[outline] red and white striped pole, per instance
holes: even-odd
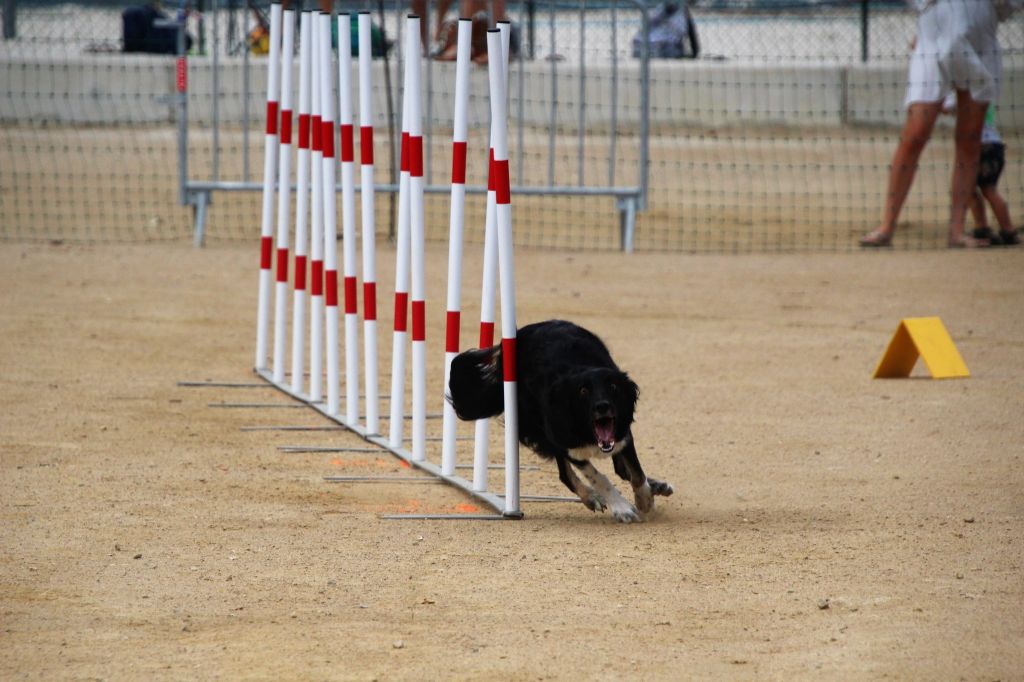
[[[372,83],[372,28],[370,12],[363,11],[358,14],[358,47],[360,128],[362,249],[364,312],[364,358],[366,430],[368,434],[379,434],[379,392],[377,334],[376,278],[375,265],[376,258],[375,241],[376,235],[374,178]]]
[[[485,219],[482,287],[481,292],[481,315],[479,341],[479,348],[488,348],[494,345],[495,303],[497,284],[497,248],[495,207],[496,203],[493,146],[493,132],[488,157],[488,187]],[[473,488],[477,491],[486,491],[488,486],[487,480],[489,459],[489,419],[480,419],[475,423]]]
[[[336,218],[334,138],[331,32],[330,14],[321,13],[319,17],[321,136],[323,157],[322,164],[322,195],[325,284],[326,351],[327,383],[327,411],[330,416],[338,415],[340,408],[339,325],[336,234]]]
[[[444,376],[443,392],[447,392],[452,361],[458,353],[461,317],[460,301],[462,272],[465,184],[468,126],[469,76],[470,53],[472,36],[472,19],[460,18],[458,25],[456,71],[454,98],[454,115],[449,237],[448,274]],[[457,421],[453,406],[445,398],[443,407],[441,473],[447,476],[454,476],[456,465],[456,453]]]
[[[340,152],[342,195],[343,262],[344,286],[345,369],[346,421],[349,426],[357,426],[359,419],[359,338],[357,301],[356,228],[354,169],[354,135],[352,111],[351,54],[351,15],[347,13],[338,14],[337,24],[338,46],[338,77]]]
[[[288,303],[288,274],[290,215],[290,174],[292,119],[292,65],[294,49],[295,23],[295,11],[290,9],[283,12],[280,86],[281,86],[280,102],[281,112],[279,138],[277,237],[277,252],[273,357],[273,380],[281,385],[285,378]]]
[[[481,296],[481,314],[479,348],[487,348],[494,345],[495,312],[495,304],[498,276],[498,250],[496,207],[496,189],[495,184],[493,127],[492,126],[488,159],[488,190],[486,204],[483,266]],[[486,491],[488,486],[489,444],[489,419],[477,420],[475,425],[473,479],[473,489],[477,491]],[[507,52],[508,40],[504,39],[509,30],[508,22],[499,22],[498,27],[501,32],[503,54],[501,62],[506,84],[507,80],[508,56]]]
[[[419,17],[411,14],[407,20],[407,56],[410,74],[409,85],[410,118],[409,123],[410,169],[409,192],[411,272],[412,358],[412,441],[411,454],[414,461],[425,461],[426,427],[426,375],[425,366],[426,354],[425,331],[425,254],[423,145],[421,103],[420,44]]]
[[[282,9],[279,2],[273,2],[271,8],[266,108],[266,126],[262,205],[260,274],[259,278],[255,369],[266,369],[267,363],[272,273],[274,187],[278,137],[278,103],[280,60],[280,44]]]
[[[310,167],[311,175],[311,219],[310,250],[311,254],[310,281],[310,380],[309,399],[317,403],[323,400],[324,326],[325,313],[323,291],[324,280],[323,269],[324,240],[323,236],[322,161],[322,125],[320,99],[320,66],[319,13],[309,12],[311,28],[310,48],[311,102],[310,133],[311,155]]]
[[[507,134],[507,104],[505,95],[506,77],[501,32],[497,28],[488,32],[489,75],[494,155],[494,164],[502,328],[502,357],[503,365],[505,453],[505,515],[519,514],[519,459],[516,346],[515,282]]]
[[[293,302],[291,390],[295,393],[302,393],[305,367],[305,323],[307,264],[307,230],[309,206],[310,119],[311,51],[311,12],[302,12],[300,16],[300,48],[297,154],[296,164],[297,180],[294,262],[295,269]]]
[[[408,49],[404,74],[398,213],[398,225],[396,238],[395,299],[389,434],[389,444],[393,449],[402,447],[405,397],[406,342],[408,317],[408,297],[410,262],[409,257],[409,234],[410,230],[409,193],[410,149],[409,140],[409,82],[410,74]]]

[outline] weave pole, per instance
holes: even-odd
[[[312,402],[319,402],[323,400],[324,325],[325,311],[323,292],[324,278],[323,269],[324,240],[323,235],[322,130],[322,122],[320,100],[320,62],[318,13],[307,11],[310,21],[310,43],[311,109],[310,132],[311,156],[310,164],[311,182],[311,223],[310,312],[310,380],[309,397]]]
[[[408,297],[410,264],[409,247],[410,218],[409,213],[409,171],[410,167],[409,122],[409,57],[406,53],[403,94],[398,211],[398,227],[396,237],[396,251],[394,307],[394,325],[390,403],[389,446],[394,449],[402,448],[403,438],[407,323],[408,319]]]
[[[291,195],[290,183],[291,175],[290,169],[292,122],[292,67],[295,31],[295,11],[290,9],[283,11],[280,88],[279,161],[278,165],[277,248],[273,358],[273,377],[275,382],[283,382],[285,377],[289,284],[288,273]]]
[[[310,154],[311,34],[311,12],[301,12],[300,19],[298,129],[296,160],[297,189],[296,200],[293,313],[292,320],[292,349],[291,388],[294,393],[302,393],[305,367],[305,324],[307,261],[307,230],[309,207]]]
[[[361,11],[358,16],[359,121],[360,130],[362,252],[364,340],[365,414],[367,434],[378,434],[380,430],[379,419],[379,384],[378,369],[375,246],[376,235],[374,178],[372,82],[372,29],[371,16],[368,11]]]
[[[354,132],[353,127],[351,81],[352,62],[351,57],[351,15],[347,13],[338,14],[337,24],[338,46],[338,90],[339,104],[338,119],[341,145],[339,155],[341,171],[344,294],[345,362],[345,414],[348,425],[357,426],[359,419],[359,329],[357,303],[356,252],[356,220],[354,174]]]
[[[280,58],[280,45],[282,10],[280,2],[273,2],[271,8],[266,108],[266,130],[265,134],[261,229],[261,249],[257,320],[257,337],[255,359],[256,370],[266,369],[267,362],[272,273],[274,188],[278,135],[278,105]]]
[[[472,19],[461,17],[458,23],[456,73],[454,97],[454,115],[449,237],[448,275],[444,376],[443,390],[447,392],[452,361],[458,353],[461,318],[460,298],[461,293],[466,166],[468,129],[469,72],[471,42],[472,38]],[[443,407],[441,471],[448,476],[455,474],[456,457],[457,417],[450,402],[442,397]]]
[[[414,461],[424,461],[426,445],[426,362],[425,313],[425,250],[423,152],[421,90],[419,17],[411,14],[407,20],[407,55],[409,71],[409,97],[410,109],[409,132],[410,159],[409,198],[411,267],[412,357],[412,456]]]
[[[492,137],[494,146],[494,165],[501,307],[505,438],[505,514],[519,513],[519,459],[516,348],[515,282],[509,168],[507,138],[507,105],[505,90],[507,74],[503,65],[505,60],[500,29],[488,30],[489,71]]]
[[[330,14],[321,13],[318,18],[320,31],[319,35],[321,104],[322,184],[323,235],[324,250],[327,390],[327,409],[329,414],[338,415],[340,410],[339,325],[336,230],[336,217],[334,139],[331,32]]]
[[[300,14],[299,127],[295,165],[300,198],[278,197],[279,271],[287,284],[289,214],[292,202],[295,210],[295,305],[292,314],[292,380],[282,377],[284,364],[275,344],[274,368],[257,368],[257,374],[270,384],[348,430],[385,449],[409,464],[483,501],[501,515],[472,518],[520,518],[517,453],[506,453],[506,461],[515,460],[516,474],[506,485],[505,497],[473,489],[471,482],[454,474],[454,451],[449,472],[425,458],[426,441],[426,425],[426,409],[424,200],[422,95],[417,16],[409,16],[403,116],[403,141],[399,233],[396,269],[396,359],[400,383],[392,402],[397,414],[397,446],[357,423],[359,395],[349,399],[351,384],[346,383],[346,413],[356,407],[356,416],[339,412],[340,391],[337,241],[337,211],[334,119],[338,121],[345,265],[346,314],[355,313],[356,263],[354,124],[352,118],[351,16],[343,15],[340,21],[338,80],[333,82],[332,25],[328,13]],[[457,352],[468,125],[468,61],[470,25],[461,26],[456,126],[453,132],[453,174],[450,230],[454,237],[450,250],[452,276],[446,345],[446,375],[450,370],[450,351]],[[365,295],[369,303],[366,322],[375,322],[375,229],[373,207],[373,135],[369,60],[372,54],[369,15],[359,18],[362,53],[359,68],[363,187],[370,196],[363,224]],[[290,193],[291,140],[291,63],[294,50],[295,13],[282,13],[280,29],[293,37],[281,40],[284,54],[280,54],[279,95],[285,118],[275,121],[280,147],[274,148],[278,192]],[[509,233],[497,243],[500,252],[511,242],[510,212],[505,218],[508,189],[507,147],[496,142],[493,160],[497,229]],[[406,448],[400,431],[404,405],[404,361],[410,292],[413,300],[412,446]],[[503,347],[514,363],[515,337],[514,295],[509,299],[505,294],[512,291],[510,257],[501,256]],[[313,275],[310,279],[310,393],[302,394],[304,357],[296,349],[304,349],[307,221]],[[358,347],[358,319],[354,328],[346,318],[346,348]],[[358,353],[354,364],[346,360],[346,379],[358,386]],[[322,387],[323,356],[326,352],[327,400],[312,398]],[[287,308],[275,318],[275,338],[286,339],[277,326],[288,318]],[[515,400],[515,389],[505,372],[504,399]],[[471,518],[464,514],[441,514],[435,518]],[[504,104],[504,92],[494,94]],[[515,406],[507,408],[515,421]],[[507,135],[507,126],[494,136]]]
[[[481,312],[479,348],[486,348],[494,346],[495,309],[498,275],[498,243],[497,232],[495,172],[494,167],[494,129],[492,125],[488,157],[488,188],[486,204],[481,295]],[[473,490],[486,491],[488,487],[490,421],[486,418],[475,422],[473,477]],[[507,49],[508,41],[504,38],[509,32],[508,22],[499,22],[498,28],[502,33],[502,72],[507,84],[507,74],[508,62]],[[492,90],[491,97],[495,96]]]

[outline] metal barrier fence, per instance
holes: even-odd
[[[607,200],[590,211],[605,222],[617,213],[620,248],[631,252],[637,213],[644,205],[648,163],[648,60],[646,47],[632,65],[627,83],[620,73],[622,23],[643,34],[647,25],[647,3],[632,0],[622,3],[606,3],[594,10],[584,2],[573,8],[559,3],[525,2],[508,4],[508,19],[513,22],[514,36],[510,74],[510,156],[513,160],[513,194],[532,199],[535,211],[561,196],[586,201]],[[189,111],[179,148],[179,167],[193,168],[197,151],[205,178],[192,172],[182,187],[182,201],[195,207],[197,244],[204,239],[208,221],[215,232],[220,216],[208,217],[217,193],[256,193],[262,186],[253,180],[250,153],[254,139],[251,124],[265,88],[263,68],[253,71],[251,59],[219,58],[224,50],[214,11],[209,64],[190,69],[191,93],[180,92],[179,104]],[[425,191],[429,195],[427,224],[437,227],[427,237],[443,239],[447,216],[449,149],[453,111],[454,64],[438,55],[425,63]],[[393,64],[401,61],[403,19],[408,12],[406,3],[379,3],[373,17],[384,43],[393,41],[395,49],[374,63],[375,130],[382,131],[375,144],[391,148],[378,169],[375,188],[383,204],[392,203],[397,189],[397,131],[401,113],[393,103],[401,101],[400,79],[394,77]],[[470,239],[481,237],[487,146],[483,133],[487,128],[486,70],[481,68],[472,75],[470,119],[471,140],[467,192],[472,198],[466,210],[477,230],[468,233]],[[192,148],[188,133],[197,129],[201,140],[210,140],[208,154]],[[394,236],[394,212],[377,210],[385,218],[380,229]],[[231,126],[238,126],[238,145],[221,144]],[[535,53],[543,48],[551,59],[529,60],[526,52]],[[635,103],[627,114],[619,98],[624,92]],[[229,82],[241,88],[237,97],[222,88]],[[429,4],[425,24],[433,26]],[[495,18],[481,17],[481,29]],[[586,48],[589,40],[602,47]],[[605,229],[606,239],[615,229]]]
[[[638,196],[633,244],[637,250],[740,252],[774,250],[849,250],[881,217],[888,168],[904,115],[902,100],[917,15],[893,2],[705,0],[690,5],[701,47],[698,59],[652,59],[647,77],[631,46],[644,21],[634,2],[508,2],[524,50],[511,71],[513,183],[527,188],[517,203],[517,245],[547,248],[620,249],[623,243],[623,202]],[[122,53],[121,13],[132,1],[4,0],[0,64],[0,239],[84,242],[182,240],[193,236],[194,214],[179,203],[204,191],[202,183],[251,183],[259,172],[262,108],[260,84],[263,56],[251,51],[247,41],[259,22],[243,0],[218,0],[215,9],[189,13],[187,176],[192,194],[181,195],[176,126],[178,105],[175,56]],[[1002,91],[995,118],[1008,149],[1000,186],[1017,222],[1024,210],[1024,12],[998,26],[1003,53]],[[898,248],[931,248],[944,245],[952,155],[950,124],[943,122],[926,150],[902,217]],[[254,240],[260,207],[255,193],[210,191],[207,206],[208,240]],[[425,67],[433,84],[427,171],[441,185],[447,172],[445,141],[447,64],[431,60]],[[388,39],[401,44],[396,18],[406,3],[381,1],[336,3],[337,9],[370,9]],[[427,205],[428,239],[444,240],[447,220],[443,195],[432,195]],[[531,195],[549,186],[578,187],[623,190],[627,196]],[[390,185],[394,166],[383,152],[377,182]],[[482,185],[484,161],[470,159],[469,183]],[[474,98],[470,122],[485,123],[485,104]],[[388,233],[389,198],[381,196],[381,235]],[[387,117],[385,88],[375,110]],[[483,223],[477,218],[469,207],[466,225]],[[383,82],[384,60],[378,60],[377,82]]]

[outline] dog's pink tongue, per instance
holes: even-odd
[[[609,451],[613,448],[614,444],[613,422],[610,420],[601,420],[595,423],[595,434],[599,448],[604,451]]]

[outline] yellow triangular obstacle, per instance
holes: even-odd
[[[923,359],[933,379],[968,377],[969,371],[944,325],[938,316],[924,318],[906,318],[901,321],[874,373],[874,378],[900,378],[909,376],[919,356]]]

